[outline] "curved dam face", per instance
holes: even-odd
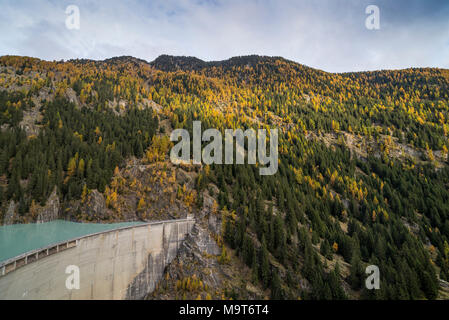
[[[184,219],[150,223],[108,231],[86,236],[32,252],[10,261],[3,265],[0,270],[0,299],[141,299],[153,290],[163,274],[165,266],[171,262],[177,253],[178,249],[191,229],[194,223],[194,219]]]

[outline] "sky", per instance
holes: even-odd
[[[19,55],[36,57],[47,60],[86,58],[99,60],[122,55],[129,55],[150,61],[162,54],[194,56],[207,61],[227,59],[234,56],[254,54],[283,57],[305,65],[331,72],[342,72],[415,67],[432,67],[449,68],[449,0],[226,0],[109,0],[105,1],[79,0],[26,0],[0,0],[0,55]],[[373,11],[365,12],[369,5],[375,5],[379,10],[379,29],[367,29],[366,20],[373,21]],[[74,28],[74,11],[65,12],[70,5],[79,8],[79,28]]]

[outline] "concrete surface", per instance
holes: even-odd
[[[158,222],[123,228],[83,237],[76,240],[76,246],[48,256],[25,265],[0,277],[0,299],[140,299],[153,290],[163,274],[165,266],[172,261],[185,238],[192,228],[195,220],[189,219]],[[66,268],[71,265],[79,267],[79,289],[67,289],[66,281],[73,273],[66,274]]]

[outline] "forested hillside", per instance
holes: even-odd
[[[215,258],[222,266],[232,264],[235,255],[252,275],[245,281],[261,288],[258,296],[279,299],[424,299],[447,298],[442,286],[449,277],[449,190],[448,142],[449,126],[449,69],[415,69],[335,74],[313,69],[282,58],[253,56],[237,57],[225,61],[207,62],[191,57],[162,56],[150,63],[131,57],[114,58],[103,61],[79,60],[49,62],[27,57],[5,56],[0,58],[0,221],[28,222],[36,220],[32,209],[44,205],[55,187],[62,204],[60,218],[82,220],[82,206],[75,205],[98,193],[105,197],[108,210],[101,218],[90,216],[89,220],[127,220],[122,211],[139,211],[138,219],[155,219],[171,207],[155,207],[164,194],[175,194],[167,203],[183,202],[179,212],[201,213],[207,199],[215,201],[214,212],[222,228],[211,232],[222,253]],[[256,165],[220,165],[173,168],[168,159],[170,130],[177,128],[192,130],[193,120],[202,120],[202,129],[275,128],[279,130],[279,171],[273,176],[261,176]],[[180,291],[174,297],[246,298],[245,289],[220,292],[217,288],[195,285],[167,277],[165,287]],[[380,290],[365,290],[365,267],[372,264],[379,266],[381,277]],[[152,167],[151,178],[140,179],[130,168],[130,160]],[[178,178],[180,174],[194,179],[192,190]],[[150,201],[150,194],[156,190],[158,195]]]

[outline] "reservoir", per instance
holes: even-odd
[[[45,223],[19,224],[0,226],[0,262],[4,261],[30,251],[48,246],[52,244],[92,234],[115,229],[142,224],[144,222],[127,222],[107,224],[95,223],[79,223],[62,220],[57,220]]]

